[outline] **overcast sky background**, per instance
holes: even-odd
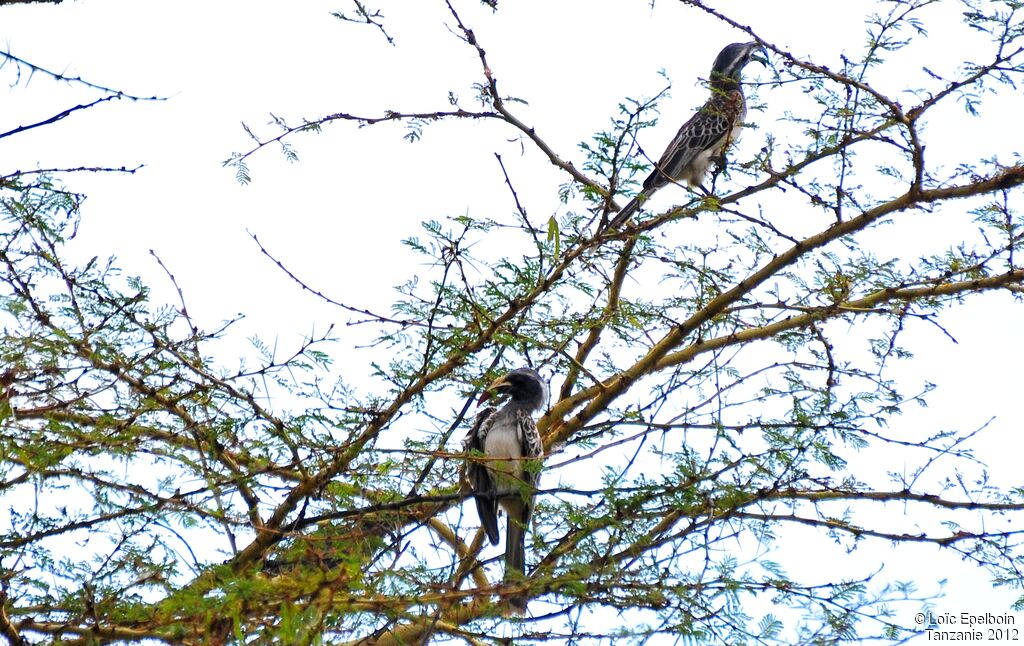
[[[175,301],[173,290],[148,251],[155,251],[179,280],[193,317],[208,327],[244,312],[236,339],[255,333],[287,347],[312,330],[350,318],[302,292],[258,252],[250,232],[315,288],[354,305],[387,312],[396,286],[423,269],[400,241],[419,232],[420,221],[467,214],[511,219],[513,206],[492,153],[501,152],[533,222],[541,224],[558,208],[557,188],[566,178],[532,150],[522,151],[509,128],[489,123],[430,124],[415,145],[403,141],[401,124],[359,129],[348,123],[330,124],[323,134],[292,137],[301,161],[289,164],[272,146],[249,159],[252,184],[241,186],[221,161],[251,147],[240,122],[266,136],[270,112],[294,123],[338,111],[374,117],[389,109],[420,112],[447,109],[449,90],[473,107],[471,84],[480,79],[477,55],[448,32],[443,2],[382,3],[394,48],[375,29],[342,23],[328,13],[352,9],[346,2],[142,2],[86,0],[55,5],[0,8],[0,39],[9,52],[48,69],[141,96],[166,96],[162,102],[112,102],[0,142],[0,173],[44,167],[146,165],[134,175],[86,174],[65,178],[70,188],[88,195],[78,236],[68,249],[76,258],[116,255],[127,274],[142,275],[159,301]],[[644,148],[656,155],[707,91],[697,83],[722,45],[746,38],[675,2],[608,2],[580,0],[556,3],[503,1],[496,16],[468,2],[461,13],[485,46],[502,91],[531,101],[515,110],[559,152],[580,165],[579,143],[604,127],[624,96],[655,95],[666,83],[657,72],[663,69],[674,85],[659,125],[641,135]],[[938,330],[920,333],[915,361],[899,368],[911,383],[929,380],[940,386],[928,409],[910,411],[898,421],[909,429],[976,428],[995,418],[994,429],[979,448],[994,474],[1013,479],[1021,473],[1020,367],[1024,361],[1024,311],[1002,295],[978,297],[942,316],[942,323],[960,342],[954,345]],[[866,2],[828,3],[828,22],[813,18],[823,3],[803,1],[778,14],[777,3],[722,2],[722,9],[795,53],[838,67],[838,55],[862,46]],[[992,590],[985,573],[929,548],[910,551],[875,545],[862,548],[850,559],[883,555],[884,577],[919,578],[923,592],[934,591],[936,579],[950,579],[938,609],[1005,611],[1018,594],[1008,589]],[[48,116],[97,94],[38,75],[7,88],[0,117],[0,132]],[[802,530],[793,530],[792,540],[779,543],[776,559],[816,574],[844,566],[845,553],[818,542],[809,556]],[[979,119],[963,121],[963,151],[971,153],[1006,134],[991,124],[1024,110],[1020,97],[1003,98]],[[931,27],[930,48],[913,53],[935,68],[957,61],[970,42],[942,46],[957,26],[953,2]],[[366,340],[358,329],[341,328],[338,355],[355,367],[345,376],[359,383],[358,367],[368,360],[355,346]],[[14,84],[14,67],[0,69],[0,80]],[[760,89],[760,99],[770,103],[771,88]],[[901,87],[894,77],[886,91]]]

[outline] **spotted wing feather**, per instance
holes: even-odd
[[[467,463],[467,474],[470,485],[475,495],[474,497],[480,521],[492,545],[496,545],[500,538],[498,529],[497,516],[498,503],[494,483],[485,463],[471,455]],[[495,420],[496,407],[488,407],[478,414],[465,440],[465,448],[467,452],[478,456],[484,452],[484,442]]]
[[[519,411],[517,417],[517,430],[524,460],[541,458],[543,454],[542,441],[534,419],[526,411]],[[522,474],[522,479],[527,488],[523,491],[524,507],[523,516],[520,520],[524,525],[529,522],[532,511],[532,502],[535,489],[538,483],[539,473],[535,466],[531,468],[524,462]]]
[[[725,93],[716,92],[708,102],[681,127],[643,186],[645,190],[654,190],[670,182],[689,178],[695,175],[692,166],[699,156],[704,153],[719,154],[732,137],[733,130],[741,124],[744,101],[742,93],[737,90]],[[695,178],[698,184],[701,178]]]

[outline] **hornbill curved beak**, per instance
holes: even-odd
[[[499,394],[510,388],[512,384],[508,379],[508,375],[504,375],[491,382],[484,390],[477,403],[479,405],[490,399],[494,395]]]
[[[749,58],[751,61],[755,61],[767,68],[769,65],[767,50],[762,46],[758,45],[752,52]]]

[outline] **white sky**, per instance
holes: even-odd
[[[446,30],[443,2],[382,3],[396,47],[388,47],[378,32],[336,21],[327,12],[351,9],[344,0],[291,3],[258,1],[168,2],[82,0],[53,7],[40,5],[0,8],[0,38],[10,52],[44,67],[136,94],[169,97],[160,103],[110,103],[0,142],[0,173],[40,166],[147,165],[135,175],[79,175],[66,181],[87,196],[80,233],[70,250],[81,257],[117,255],[126,273],[142,275],[161,301],[175,298],[148,251],[154,249],[179,279],[193,316],[209,327],[240,312],[247,314],[238,338],[254,332],[285,345],[346,316],[303,294],[260,254],[246,232],[254,233],[294,271],[333,298],[387,312],[395,286],[422,269],[400,243],[419,232],[419,221],[463,214],[511,219],[513,208],[492,153],[501,152],[533,222],[542,223],[558,205],[555,188],[566,179],[531,150],[522,155],[513,131],[495,124],[442,123],[427,126],[419,143],[403,142],[401,125],[358,129],[347,123],[331,124],[323,134],[293,137],[301,162],[290,165],[271,147],[248,160],[253,183],[241,187],[221,161],[250,145],[239,122],[267,136],[269,112],[295,123],[336,111],[373,116],[389,109],[418,112],[446,109],[449,90],[473,108],[471,85],[480,77],[476,54]],[[559,153],[581,165],[577,144],[604,127],[624,96],[653,95],[665,85],[657,70],[664,69],[674,85],[658,126],[642,134],[641,145],[656,155],[706,91],[696,83],[722,45],[746,38],[675,2],[661,1],[652,10],[646,2],[503,0],[496,18],[468,2],[462,14],[486,47],[501,92],[525,98],[531,105],[515,108]],[[899,368],[910,385],[927,379],[940,385],[929,409],[911,412],[896,421],[910,429],[975,428],[996,417],[982,456],[1000,479],[1020,477],[1020,367],[1024,361],[1024,310],[1004,296],[983,296],[945,314],[941,322],[960,342],[955,346],[936,329],[918,326],[917,360]],[[792,52],[838,67],[838,54],[863,45],[863,2],[828,3],[828,24],[815,19],[823,3],[804,0],[777,11],[778,3],[722,2],[717,4]],[[914,560],[894,549],[884,571],[929,581],[949,577],[943,610],[1006,610],[1016,593],[991,589],[985,574],[925,547]],[[94,95],[38,76],[5,92],[0,131],[45,117]],[[1005,133],[986,126],[1006,115],[1024,113],[1020,96],[1000,99],[981,119],[967,120],[950,113],[965,135],[930,154],[968,157],[995,140],[1006,146]],[[778,559],[821,573],[823,561],[840,562],[843,551],[806,558],[803,541],[780,542]],[[958,40],[959,47],[934,46],[905,53],[909,62],[922,57],[932,69],[948,68],[973,45]],[[942,44],[958,26],[951,2],[938,9],[927,43]],[[358,366],[367,356],[351,349],[361,338],[343,329],[340,351]],[[881,89],[896,92],[901,79],[891,78]],[[758,96],[770,104],[773,88],[765,87]],[[876,234],[880,247],[890,243],[883,228]],[[885,554],[887,546],[860,549]]]

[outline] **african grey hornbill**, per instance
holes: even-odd
[[[752,59],[766,66],[768,61],[761,54],[765,52],[757,42],[729,44],[720,52],[713,65],[710,75],[711,97],[680,129],[643,184],[643,189],[609,222],[608,229],[613,229],[625,223],[656,190],[667,184],[685,181],[691,186],[700,186],[713,158],[722,158],[727,147],[737,138],[746,114],[745,98],[741,86],[741,71]]]
[[[500,408],[489,406],[479,413],[466,437],[465,444],[468,451],[467,476],[473,491],[481,523],[491,543],[497,545],[499,541],[497,514],[499,504],[507,514],[504,581],[511,581],[525,573],[525,534],[529,526],[538,474],[536,463],[529,463],[542,457],[541,438],[532,415],[544,405],[548,389],[539,374],[531,368],[520,368],[511,371],[490,384],[480,399],[481,404],[495,394],[509,396],[508,402]],[[522,595],[509,600],[511,608],[518,613],[525,613],[526,599]]]

